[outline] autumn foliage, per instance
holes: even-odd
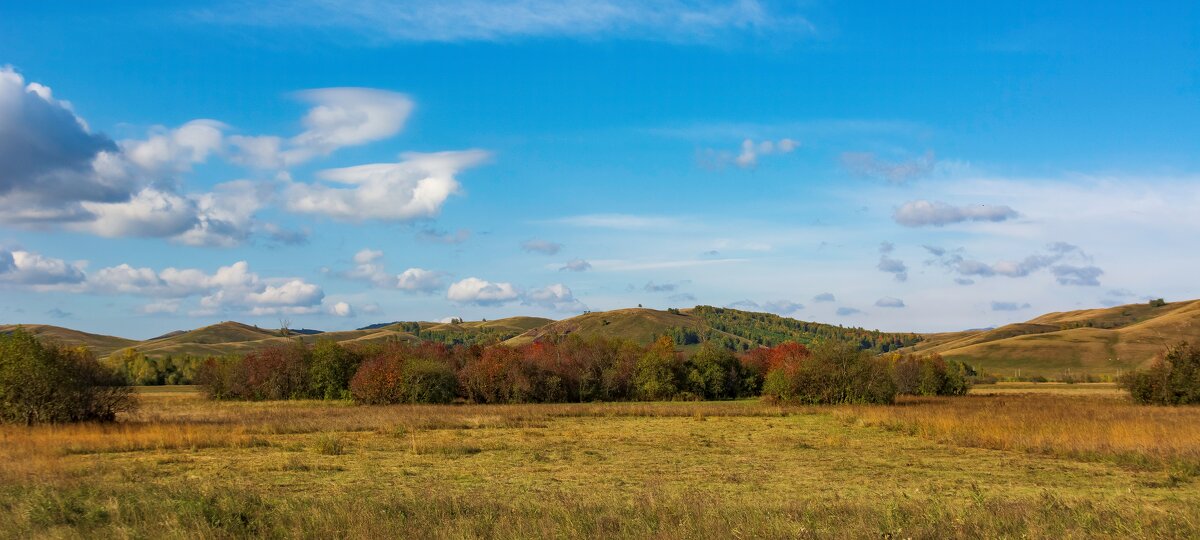
[[[518,347],[395,342],[348,346],[326,340],[309,347],[296,343],[275,346],[240,357],[208,360],[196,375],[211,397],[219,399],[350,399],[366,404],[471,402],[476,403],[535,403],[643,400],[715,400],[762,396],[775,400],[805,403],[890,403],[898,392],[946,395],[964,387],[958,365],[933,358],[881,359],[851,343],[823,342],[812,347],[792,342],[747,351],[739,355],[716,341],[702,342],[685,354],[668,334],[645,346],[614,339],[553,336]],[[913,390],[898,378],[911,365],[917,370]]]

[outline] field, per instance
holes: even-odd
[[[410,406],[370,407],[320,402],[209,403],[188,387],[143,390],[141,412],[112,425],[0,427],[0,537],[423,537],[438,538],[617,537],[700,538],[799,537],[1194,537],[1200,533],[1200,408],[1138,407],[1097,385],[1006,386],[959,398],[905,398],[892,407],[777,407],[759,401],[485,406]]]

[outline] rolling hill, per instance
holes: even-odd
[[[1123,305],[1109,308],[1050,313],[1023,323],[1012,324],[988,330],[925,335],[926,339],[910,349],[919,352],[936,352],[947,358],[968,362],[985,372],[1012,375],[1020,370],[1021,374],[1055,376],[1065,373],[1115,374],[1145,365],[1167,346],[1180,342],[1200,340],[1200,299],[1155,306],[1148,304]]]
[[[271,344],[293,339],[309,343],[328,338],[343,343],[363,343],[386,340],[433,341],[450,344],[503,343],[516,346],[555,335],[572,335],[627,339],[644,345],[663,335],[669,335],[686,351],[695,349],[703,339],[714,339],[731,348],[741,350],[788,341],[808,343],[823,339],[847,340],[879,353],[894,350],[939,353],[945,357],[970,363],[985,373],[1058,376],[1068,372],[1078,374],[1112,375],[1144,365],[1167,346],[1182,341],[1200,341],[1200,300],[1159,305],[1141,304],[1046,314],[1028,321],[987,329],[931,334],[889,333],[803,321],[771,314],[705,306],[669,311],[636,308],[590,313],[558,321],[535,317],[514,317],[485,321],[423,322],[399,322],[368,326],[363,329],[282,336],[279,331],[228,321],[189,331],[176,331],[143,342],[46,325],[22,325],[37,336],[67,345],[86,345],[103,357],[130,347],[150,357],[243,354]],[[12,331],[17,325],[4,325],[0,332]]]
[[[825,338],[857,342],[863,348],[882,352],[918,342],[922,338],[916,334],[888,333],[801,321],[772,314],[706,306],[699,306],[689,309],[661,311],[641,308],[624,309],[605,312],[589,313],[538,327],[505,342],[513,346],[531,342],[549,335],[575,335],[625,339],[645,345],[662,335],[671,335],[679,345],[686,347],[697,345],[704,339],[716,340],[731,348],[743,350],[758,346],[769,346],[788,341],[808,343]]]
[[[0,325],[0,333],[8,333],[20,327],[40,338],[68,346],[86,346],[99,355],[103,356],[120,349],[139,343],[134,340],[112,336],[89,333],[57,326],[47,325],[29,324],[31,325]]]

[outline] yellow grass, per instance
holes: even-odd
[[[895,407],[844,407],[835,414],[854,425],[874,426],[954,445],[1113,461],[1117,463],[1164,469],[1174,467],[1200,474],[1200,408],[1139,406],[1122,399],[1086,398],[1048,394],[1026,394],[999,396],[972,396],[964,398],[902,398]]]
[[[227,537],[614,538],[773,538],[1186,537],[1200,533],[1200,489],[1173,464],[1195,462],[1200,409],[1138,408],[1113,399],[1026,395],[904,400],[894,407],[776,407],[756,401],[684,403],[362,407],[328,402],[212,403],[186,392],[142,392],[143,411],[114,425],[0,427],[0,537]]]

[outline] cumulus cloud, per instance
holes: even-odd
[[[29,286],[37,290],[80,284],[86,280],[86,262],[68,262],[64,260],[40,255],[32,252],[21,250],[5,251],[0,249],[0,284]]]
[[[1004,311],[1017,311],[1031,308],[1031,304],[1027,303],[1007,302],[1001,301],[991,301],[991,310],[999,312]]]
[[[849,307],[840,307],[836,309],[836,314],[843,317],[847,316],[858,315],[863,313],[862,311],[855,308]]]
[[[123,151],[128,160],[145,171],[156,175],[188,171],[194,165],[205,161],[223,148],[224,138],[223,130],[227,128],[223,123],[214,120],[198,119],[186,123],[172,130],[161,126],[154,127],[146,139],[126,141],[122,143]]]
[[[105,155],[119,152],[116,143],[103,135],[92,133],[84,120],[75,115],[69,103],[55,99],[50,88],[35,82],[26,83],[24,77],[9,67],[0,67],[0,220],[15,223],[85,219],[87,214],[75,205],[80,201],[119,201],[128,197],[135,188],[124,175],[101,175]]]
[[[227,311],[255,314],[292,313],[312,313],[317,311],[325,296],[321,287],[298,278],[264,278],[250,271],[248,263],[241,261],[219,268],[211,274],[199,269],[169,267],[160,271],[123,264],[88,272],[84,263],[73,263],[25,251],[11,251],[13,266],[0,274],[0,285],[29,287],[35,290],[51,290],[100,294],[119,294],[161,298],[139,309],[144,313],[172,313],[179,310],[183,300],[192,297],[199,297],[199,313],[210,314]]]
[[[542,288],[534,289],[525,294],[523,302],[528,305],[535,305],[558,311],[571,312],[585,311],[587,307],[575,298],[570,288],[562,284],[553,284]]]
[[[404,94],[369,88],[325,88],[298,92],[295,96],[313,106],[302,119],[305,131],[287,140],[276,136],[231,136],[229,141],[234,150],[231,159],[242,164],[264,168],[285,168],[309,161],[315,157],[326,156],[341,148],[360,145],[392,137],[402,130],[414,106],[412,100]]]
[[[712,149],[705,149],[698,154],[698,158],[702,166],[707,168],[718,169],[730,164],[745,169],[757,167],[760,157],[790,153],[800,146],[799,142],[789,138],[780,139],[776,141],[768,140],[757,141],[748,138],[743,140],[738,153]]]
[[[353,307],[348,303],[343,301],[339,301],[329,305],[327,309],[329,314],[340,317],[353,317],[355,313]]]
[[[836,302],[836,297],[832,293],[827,292],[818,294],[813,297],[812,301],[817,303],[828,302]]]
[[[888,242],[882,242],[879,248],[880,258],[877,267],[880,271],[892,274],[895,280],[899,282],[903,282],[907,280],[907,267],[904,262],[890,257],[890,253],[894,252],[894,245]]]
[[[461,190],[456,174],[487,161],[490,154],[482,149],[432,153],[402,153],[400,162],[371,164],[322,171],[317,177],[337,185],[319,183],[289,183],[284,190],[283,199],[288,210],[299,213],[322,215],[340,221],[358,222],[366,220],[395,221],[407,221],[438,216],[444,201]]]
[[[447,299],[460,304],[491,305],[498,305],[520,299],[521,294],[511,283],[503,282],[492,282],[474,277],[469,277],[451,284],[447,292]]]
[[[378,250],[364,249],[356,253],[353,259],[355,264],[354,268],[341,274],[343,277],[370,282],[377,287],[400,290],[417,293],[428,293],[440,288],[443,284],[442,280],[443,274],[439,272],[418,268],[409,268],[399,274],[389,273],[382,261],[384,253]]]
[[[591,265],[588,261],[581,259],[572,259],[564,264],[559,270],[560,271],[582,272],[591,269]]]
[[[1103,270],[1090,264],[1092,258],[1077,246],[1063,242],[1055,242],[1046,246],[1045,252],[1032,254],[1019,260],[999,261],[991,264],[965,257],[961,249],[951,250],[925,248],[936,256],[926,264],[938,264],[959,275],[957,282],[964,285],[973,284],[973,278],[986,278],[996,276],[1004,276],[1012,278],[1023,278],[1045,269],[1050,269],[1060,285],[1098,286]],[[1067,261],[1084,263],[1080,265],[1066,264]]]
[[[696,296],[690,293],[679,293],[667,297],[668,300],[674,302],[694,302],[697,300]]]
[[[538,253],[546,255],[553,255],[558,253],[564,246],[560,243],[539,239],[534,239],[522,243],[521,247],[525,252]]]
[[[907,307],[902,299],[890,297],[883,297],[875,302],[875,306],[885,308],[902,308]]]
[[[910,227],[935,226],[940,227],[950,224],[966,222],[1001,222],[1017,217],[1018,213],[1009,206],[1001,205],[975,205],[955,206],[939,201],[916,200],[908,202],[901,206],[894,212],[893,217],[896,223]]]
[[[840,161],[845,169],[855,175],[881,179],[893,183],[902,183],[927,176],[932,173],[936,163],[933,152],[928,152],[919,158],[906,161],[889,161],[878,158],[874,153],[866,152],[846,152],[841,154]]]

